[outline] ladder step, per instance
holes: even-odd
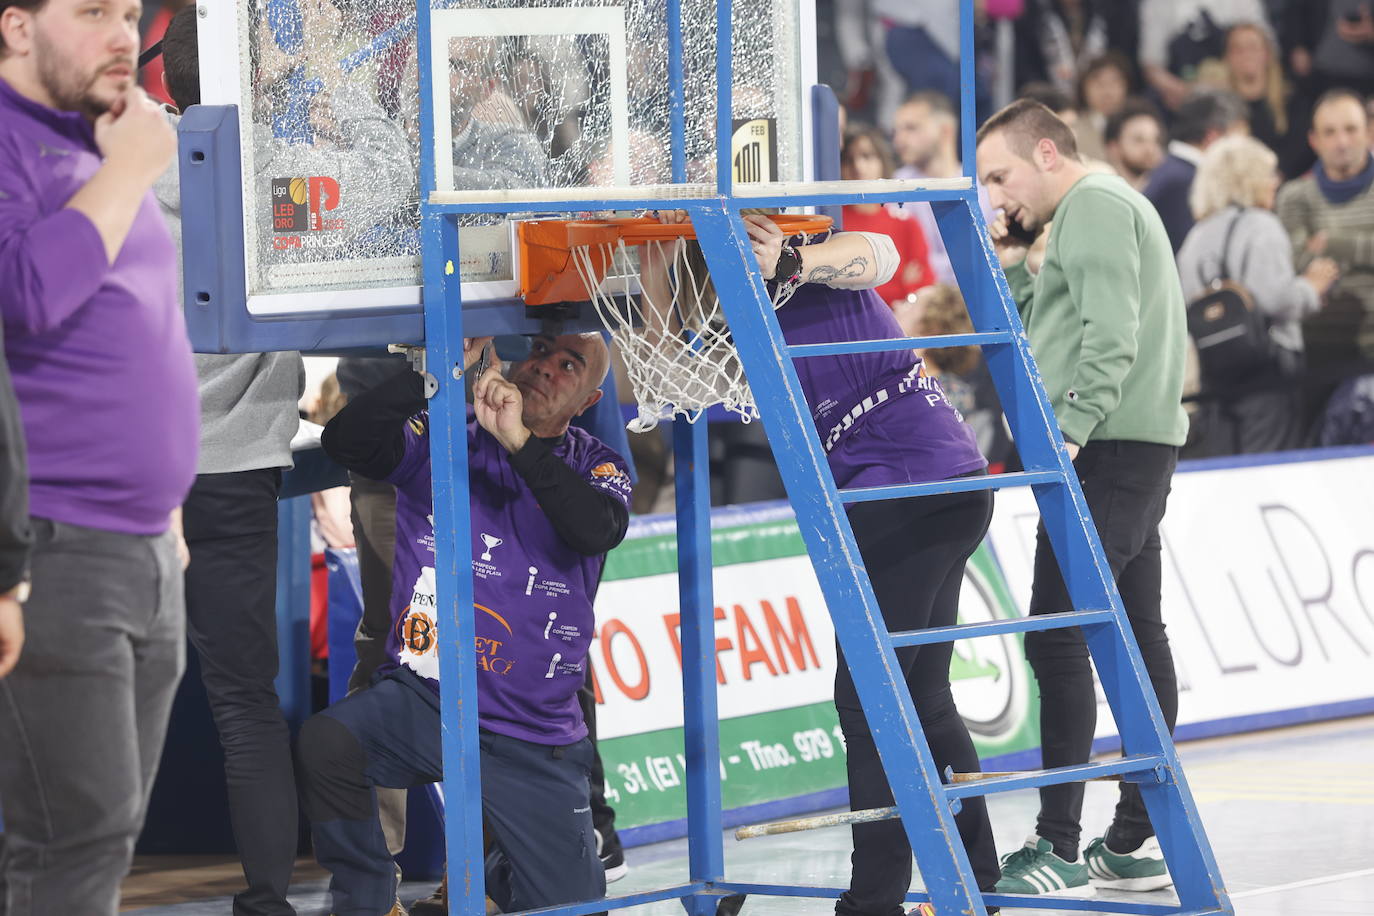
[[[695,881],[690,883],[619,896],[609,896],[598,900],[568,904],[555,904],[544,907],[522,911],[522,916],[536,916],[541,913],[553,916],[586,916],[614,909],[619,910],[667,900],[676,900],[698,894],[709,893],[714,889],[711,883],[703,881]]]
[[[1048,902],[1044,897],[1034,897],[1027,895],[983,894],[983,903],[1004,907],[1004,916],[1009,916],[1020,907],[1040,911],[1046,909],[1095,913],[1126,913],[1144,916],[1209,916],[1228,912],[1219,908],[1182,910],[1178,904],[1159,904],[1099,897],[1081,898],[1052,897]],[[730,881],[717,881],[710,884],[709,889],[713,891],[762,896],[776,896],[835,899],[846,892],[848,888],[765,884]],[[929,895],[922,891],[911,891],[906,894],[906,903],[920,903],[929,901]]]
[[[964,798],[1045,786],[1087,781],[1107,777],[1136,773],[1148,773],[1166,765],[1165,757],[1157,755],[1132,755],[1116,759],[1030,772],[993,776],[986,779],[954,782],[943,787],[949,798]]]
[[[889,636],[894,647],[907,647],[1023,632],[1116,623],[1116,612],[1109,610],[1086,610],[1012,618],[916,630],[891,632]]]
[[[1063,472],[1057,471],[1025,471],[991,475],[964,477],[910,484],[842,489],[838,491],[842,501],[846,503],[856,503],[986,490],[995,490],[1007,487],[1035,486],[1050,484],[1062,484],[1065,478]]]
[[[982,895],[982,902],[989,906],[1001,906],[1004,916],[1012,916],[1024,909],[1040,913],[1048,910],[1086,913],[1092,916],[1103,914],[1131,914],[1135,916],[1231,916],[1235,910],[1214,907],[1195,909],[1185,909],[1178,903],[1158,904],[1098,896],[1086,898],[1054,896],[1047,902],[1043,896],[998,894]]]
[[[856,341],[845,341],[794,345],[787,348],[789,356],[796,358],[893,351],[918,348],[941,348],[977,345],[986,346],[1009,344],[1012,340],[1011,331],[991,331],[962,334]]]

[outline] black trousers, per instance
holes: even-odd
[[[589,770],[590,800],[594,827],[600,839],[600,853],[603,858],[622,851],[622,844],[615,826],[615,810],[607,801],[605,795],[605,774],[604,767],[597,744],[596,705],[589,669],[587,679],[578,693],[578,699],[588,731],[588,738],[592,744],[593,758]]]
[[[289,733],[273,683],[279,669],[276,631],[277,503],[281,474],[277,468],[198,476],[183,508],[183,525],[191,559],[185,578],[188,634],[200,658],[203,681],[225,756],[225,771],[232,827],[248,886],[234,898],[234,916],[279,916],[296,912],[286,899],[297,847],[297,802]]]
[[[850,521],[885,622],[890,632],[955,624],[965,564],[987,531],[992,511],[992,494],[981,492],[859,504],[850,511]],[[966,726],[954,704],[949,679],[952,643],[897,649],[897,655],[935,763],[942,772],[948,765],[960,772],[977,772],[981,766]],[[912,850],[900,819],[853,826],[852,876],[849,889],[838,901],[835,912],[849,916],[900,916],[912,876]],[[846,742],[850,804],[853,811],[893,805],[893,796],[846,663],[841,655],[836,674],[835,703]],[[980,888],[986,892],[994,888],[1000,871],[984,799],[967,798],[955,819]]]
[[[1073,464],[1170,732],[1177,718],[1178,692],[1173,660],[1161,613],[1161,544],[1159,532],[1179,451],[1176,447],[1135,441],[1090,441]],[[1025,649],[1040,688],[1042,753],[1045,768],[1079,764],[1088,761],[1096,724],[1097,708],[1090,657],[1080,628],[1070,628],[1026,633]],[[1037,834],[1053,843],[1057,854],[1071,861],[1077,858],[1084,783],[1071,783],[1042,788]],[[1030,614],[1043,614],[1073,609],[1043,524],[1038,531]],[[1154,833],[1136,785],[1123,782],[1113,825],[1107,835],[1108,846],[1116,852],[1131,852]]]

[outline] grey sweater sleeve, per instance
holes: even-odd
[[[23,579],[28,567],[28,558],[32,537],[29,519],[26,445],[18,404],[7,365],[0,356],[0,592],[10,591]]]
[[[1272,320],[1292,321],[1316,311],[1320,306],[1320,298],[1312,285],[1295,271],[1288,236],[1277,216],[1266,210],[1251,209],[1243,214],[1235,232],[1229,266],[1232,276],[1250,291],[1258,308]]]

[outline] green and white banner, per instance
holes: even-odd
[[[1180,736],[1217,734],[1374,710],[1374,487],[1374,453],[1346,450],[1303,461],[1199,470],[1176,475],[1163,530],[1163,602],[1180,681]],[[836,658],[832,625],[789,508],[718,512],[712,539],[723,794],[726,809],[836,790],[845,784],[844,752],[831,699]],[[591,651],[607,789],[622,828],[658,824],[685,817],[682,704],[675,542],[671,523],[647,522],[610,556],[597,603],[598,630]],[[984,758],[1030,750],[1038,746],[1038,694],[1016,636],[957,642],[951,672],[957,702]],[[1037,513],[1029,490],[1000,491],[989,539],[970,562],[960,601],[964,622],[1018,616],[1028,602]],[[1099,737],[1116,733],[1105,703],[1099,713]]]
[[[836,656],[833,627],[790,509],[724,513],[721,518],[741,520],[713,531],[714,589],[723,800],[726,809],[839,788],[845,784],[844,749],[832,701]],[[685,815],[681,674],[675,536],[653,533],[633,537],[611,554],[597,601],[598,629],[591,653],[597,700],[600,749],[606,769],[608,798],[617,809],[618,825],[630,827],[678,819]],[[1038,744],[1030,676],[1016,636],[957,642],[951,671],[958,704],[984,757],[1025,750]],[[961,619],[968,622],[1013,616],[1017,613],[995,562],[984,546],[970,563],[961,602]]]

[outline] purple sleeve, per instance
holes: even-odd
[[[0,297],[0,313],[6,327],[35,334],[60,326],[96,293],[110,270],[104,244],[96,228],[86,215],[68,207],[44,215],[22,153],[11,135],[0,135],[0,287],[6,294]]]
[[[595,488],[612,496],[628,508],[631,500],[632,486],[626,463],[622,457],[609,448],[602,447],[592,452],[581,472],[581,476]]]
[[[408,482],[417,472],[425,467],[430,460],[428,418],[427,412],[406,419],[404,429],[404,452],[400,462],[385,481],[397,486],[401,486]]]

